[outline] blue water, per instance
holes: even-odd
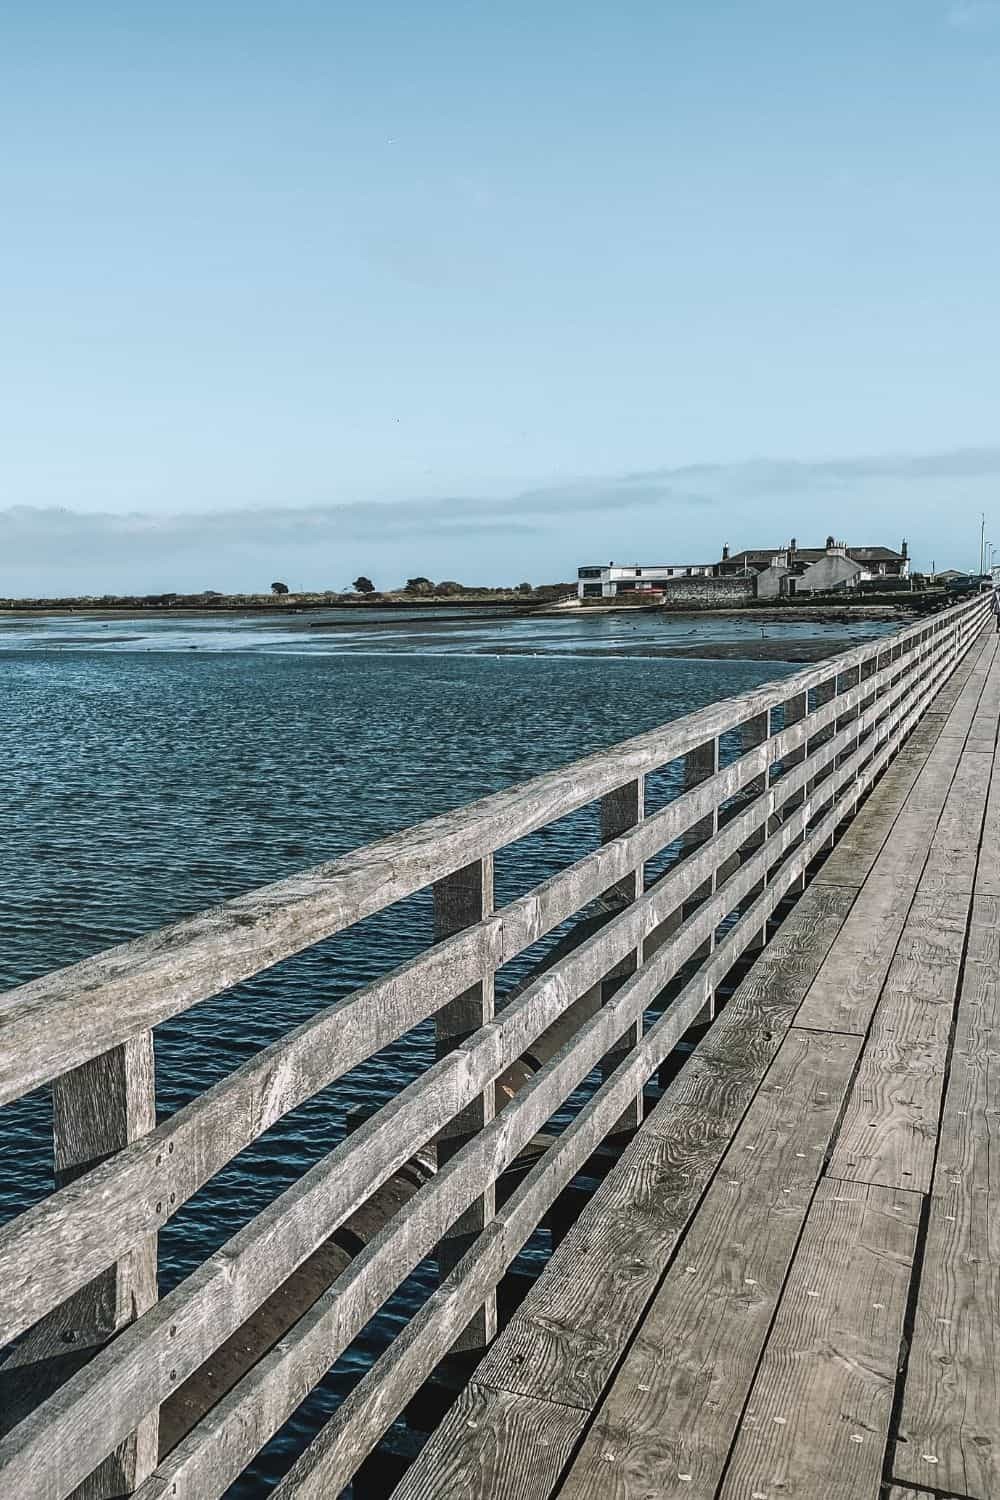
[[[695,628],[725,639],[761,632],[738,621],[684,622],[602,616],[591,620],[464,621],[431,631],[420,619],[317,632],[256,620],[6,621],[0,624],[0,852],[0,989],[6,989],[205,907],[794,670],[789,664],[625,656]],[[421,949],[431,937],[430,897],[424,893],[157,1029],[158,1112],[165,1117],[296,1023]],[[161,1235],[161,1290],[168,1290],[342,1138],[347,1111],[389,1098],[431,1058],[431,1037],[423,1027],[282,1121],[184,1206]],[[425,1270],[386,1309],[231,1493],[248,1497],[265,1493],[431,1283]],[[51,1190],[48,1098],[42,1093],[0,1111],[0,1218],[9,1218]],[[597,843],[597,813],[588,809],[497,858],[498,899],[510,899]],[[824,626],[768,626],[768,632],[816,636]],[[502,976],[501,988],[525,971],[525,958]]]

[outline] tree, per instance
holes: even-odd
[[[524,595],[533,593],[533,586],[527,582],[522,582],[517,587],[517,592]]]
[[[435,591],[439,596],[452,596],[459,595],[466,592],[465,586],[453,580],[445,580],[438,584]]]
[[[289,588],[287,584],[281,581],[277,581],[271,583],[271,593],[277,596],[283,596],[289,594]]]
[[[418,576],[413,578],[408,579],[405,586],[405,592],[415,594],[431,594],[435,592],[435,586],[431,580],[422,576]]]
[[[361,594],[367,595],[375,592],[375,586],[371,579],[363,575],[361,575],[353,581],[352,587],[355,591]]]

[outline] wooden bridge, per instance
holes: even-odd
[[[11,992],[0,999],[0,1104],[52,1087],[55,1191],[1,1230],[0,1496],[7,1500],[135,1495],[144,1500],[211,1500],[227,1490],[414,1269],[436,1254],[442,1280],[277,1484],[279,1500],[386,1493],[385,1434],[408,1457],[395,1500],[583,1500],[990,1497],[1000,1496],[1000,1217],[1000,1047],[1000,656],[981,597],[827,662]],[[152,1029],[189,1007],[429,886],[437,930],[427,950],[300,1025],[157,1126]],[[432,1017],[439,1058],[161,1300],[157,1295],[157,1232],[185,1201],[281,1117]],[[592,803],[600,806],[600,841],[526,895],[494,909],[493,853]],[[579,915],[530,982],[496,1007],[493,979],[507,963]],[[510,1314],[510,1266],[539,1226],[551,1234],[552,1258]],[[673,791],[646,806],[646,784]]]

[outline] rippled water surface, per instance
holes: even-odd
[[[311,629],[308,622],[217,618],[176,620],[20,619],[0,622],[0,842],[0,989],[11,987],[180,917],[793,670],[783,663],[651,658],[620,653],[695,630],[729,640],[758,625],[605,616],[589,620],[428,621],[371,618],[343,629]],[[423,894],[157,1029],[158,1112],[168,1115],[276,1037],[353,988],[417,952],[430,936],[430,901]],[[185,1205],[161,1234],[161,1289],[169,1289],[342,1138],[347,1111],[389,1098],[431,1057],[431,1036],[424,1026],[281,1122]],[[425,1270],[386,1309],[232,1493],[263,1494],[429,1284]],[[0,1216],[8,1218],[50,1190],[51,1137],[47,1097],[40,1094],[0,1111]],[[588,809],[497,858],[498,898],[508,900],[597,842],[596,816]],[[769,633],[838,635],[843,627],[787,624],[767,627]]]

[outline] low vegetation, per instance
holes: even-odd
[[[85,610],[232,610],[263,609],[299,610],[313,608],[373,605],[411,605],[415,602],[432,603],[546,604],[575,593],[574,583],[533,584],[523,583],[514,587],[467,586],[449,579],[438,583],[424,577],[410,578],[402,589],[379,591],[371,579],[361,574],[346,591],[297,591],[284,581],[270,583],[269,592],[228,594],[209,589],[194,593],[169,592],[144,595],[115,595],[0,599],[0,610],[60,609]]]

